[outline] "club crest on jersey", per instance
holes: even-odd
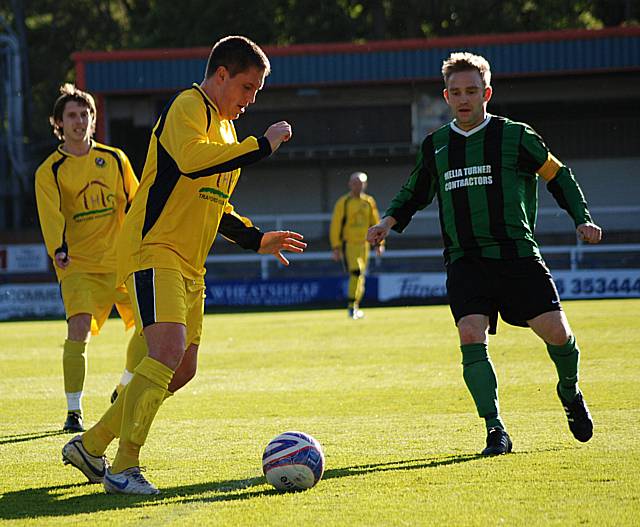
[[[100,157],[96,157],[95,159],[95,163],[97,167],[102,168],[104,168],[106,164],[106,162],[104,158]]]
[[[79,222],[90,220],[114,214],[116,202],[115,195],[110,190],[107,184],[97,179],[89,182],[76,194],[80,211],[73,215],[73,219]]]

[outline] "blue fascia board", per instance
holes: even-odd
[[[279,55],[271,58],[272,72],[266,81],[270,87],[336,85],[384,82],[405,82],[439,79],[442,60],[451,52],[463,49],[444,47],[438,48],[296,55]],[[493,74],[502,77],[525,75],[541,75],[561,73],[586,73],[615,70],[640,69],[640,37],[625,36],[593,39],[482,45],[467,47],[463,50],[481,54],[491,62]],[[165,91],[180,89],[202,79],[206,61],[204,57],[200,59],[120,60],[92,62],[86,64],[86,88],[91,91],[102,93]]]

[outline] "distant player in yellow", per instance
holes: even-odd
[[[366,239],[368,228],[379,223],[379,214],[375,200],[372,196],[365,193],[368,178],[365,172],[355,172],[350,176],[348,184],[350,192],[340,197],[335,204],[330,229],[330,241],[335,262],[342,260],[345,269],[349,274],[348,297],[348,316],[356,321],[364,316],[360,306],[365,290],[365,278],[370,250],[370,246]],[[384,242],[376,246],[376,252],[379,257],[384,251]]]
[[[136,368],[134,377],[97,424],[84,434],[76,436],[62,448],[63,460],[77,468],[93,483],[103,482],[106,492],[126,494],[156,494],[160,492],[140,471],[140,453],[157,412],[164,400],[191,380],[196,372],[204,309],[206,259],[217,232],[244,247],[265,254],[274,254],[284,265],[289,264],[282,251],[302,252],[306,246],[300,234],[288,231],[261,232],[248,220],[235,213],[229,199],[238,181],[241,168],[267,157],[291,137],[291,126],[283,121],[271,125],[261,137],[250,136],[238,142],[233,123],[255,99],[270,69],[268,58],[256,44],[243,36],[225,37],[213,46],[202,82],[180,92],[168,103],[152,131],[148,153],[139,189],[125,222],[118,246],[118,283],[126,282],[132,296],[137,331],[144,333],[150,352]],[[113,439],[120,436],[119,445],[112,467],[108,465],[104,453]]]
[[[62,142],[36,171],[35,187],[39,219],[47,251],[53,262],[60,285],[68,327],[63,353],[64,384],[68,410],[63,430],[71,432],[83,431],[82,398],[87,367],[86,352],[90,336],[99,332],[115,304],[128,330],[134,325],[133,314],[126,287],[116,285],[116,240],[125,218],[125,213],[138,187],[138,182],[128,159],[121,150],[95,142],[92,138],[96,121],[96,106],[92,96],[70,84],[64,84],[60,89],[50,120],[54,133]],[[126,368],[120,383],[124,386],[132,377],[133,369],[146,354],[144,338],[134,332],[128,346]]]

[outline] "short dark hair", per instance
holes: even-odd
[[[442,69],[442,73],[444,81],[446,87],[450,76],[454,73],[464,71],[476,71],[480,74],[484,87],[490,86],[491,80],[491,72],[489,63],[484,57],[467,52],[454,52],[443,62]]]
[[[218,67],[223,66],[229,71],[232,77],[239,73],[244,72],[253,67],[264,71],[267,76],[270,72],[270,63],[266,55],[259,46],[249,39],[242,36],[227,36],[218,41],[212,48],[208,60],[205,73],[205,78],[209,78],[217,71]]]
[[[74,85],[70,83],[65,83],[59,88],[60,95],[55,101],[52,114],[48,119],[53,129],[54,135],[60,140],[64,140],[63,128],[56,123],[62,121],[64,110],[67,103],[73,101],[88,108],[93,118],[94,126],[97,115],[96,105],[94,99],[90,94],[79,89]]]

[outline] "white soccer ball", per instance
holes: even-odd
[[[290,431],[279,435],[269,442],[265,449],[262,459],[263,471],[267,481],[278,490],[302,490],[311,488],[321,479],[324,471],[324,455],[320,443],[310,435],[296,431]]]

